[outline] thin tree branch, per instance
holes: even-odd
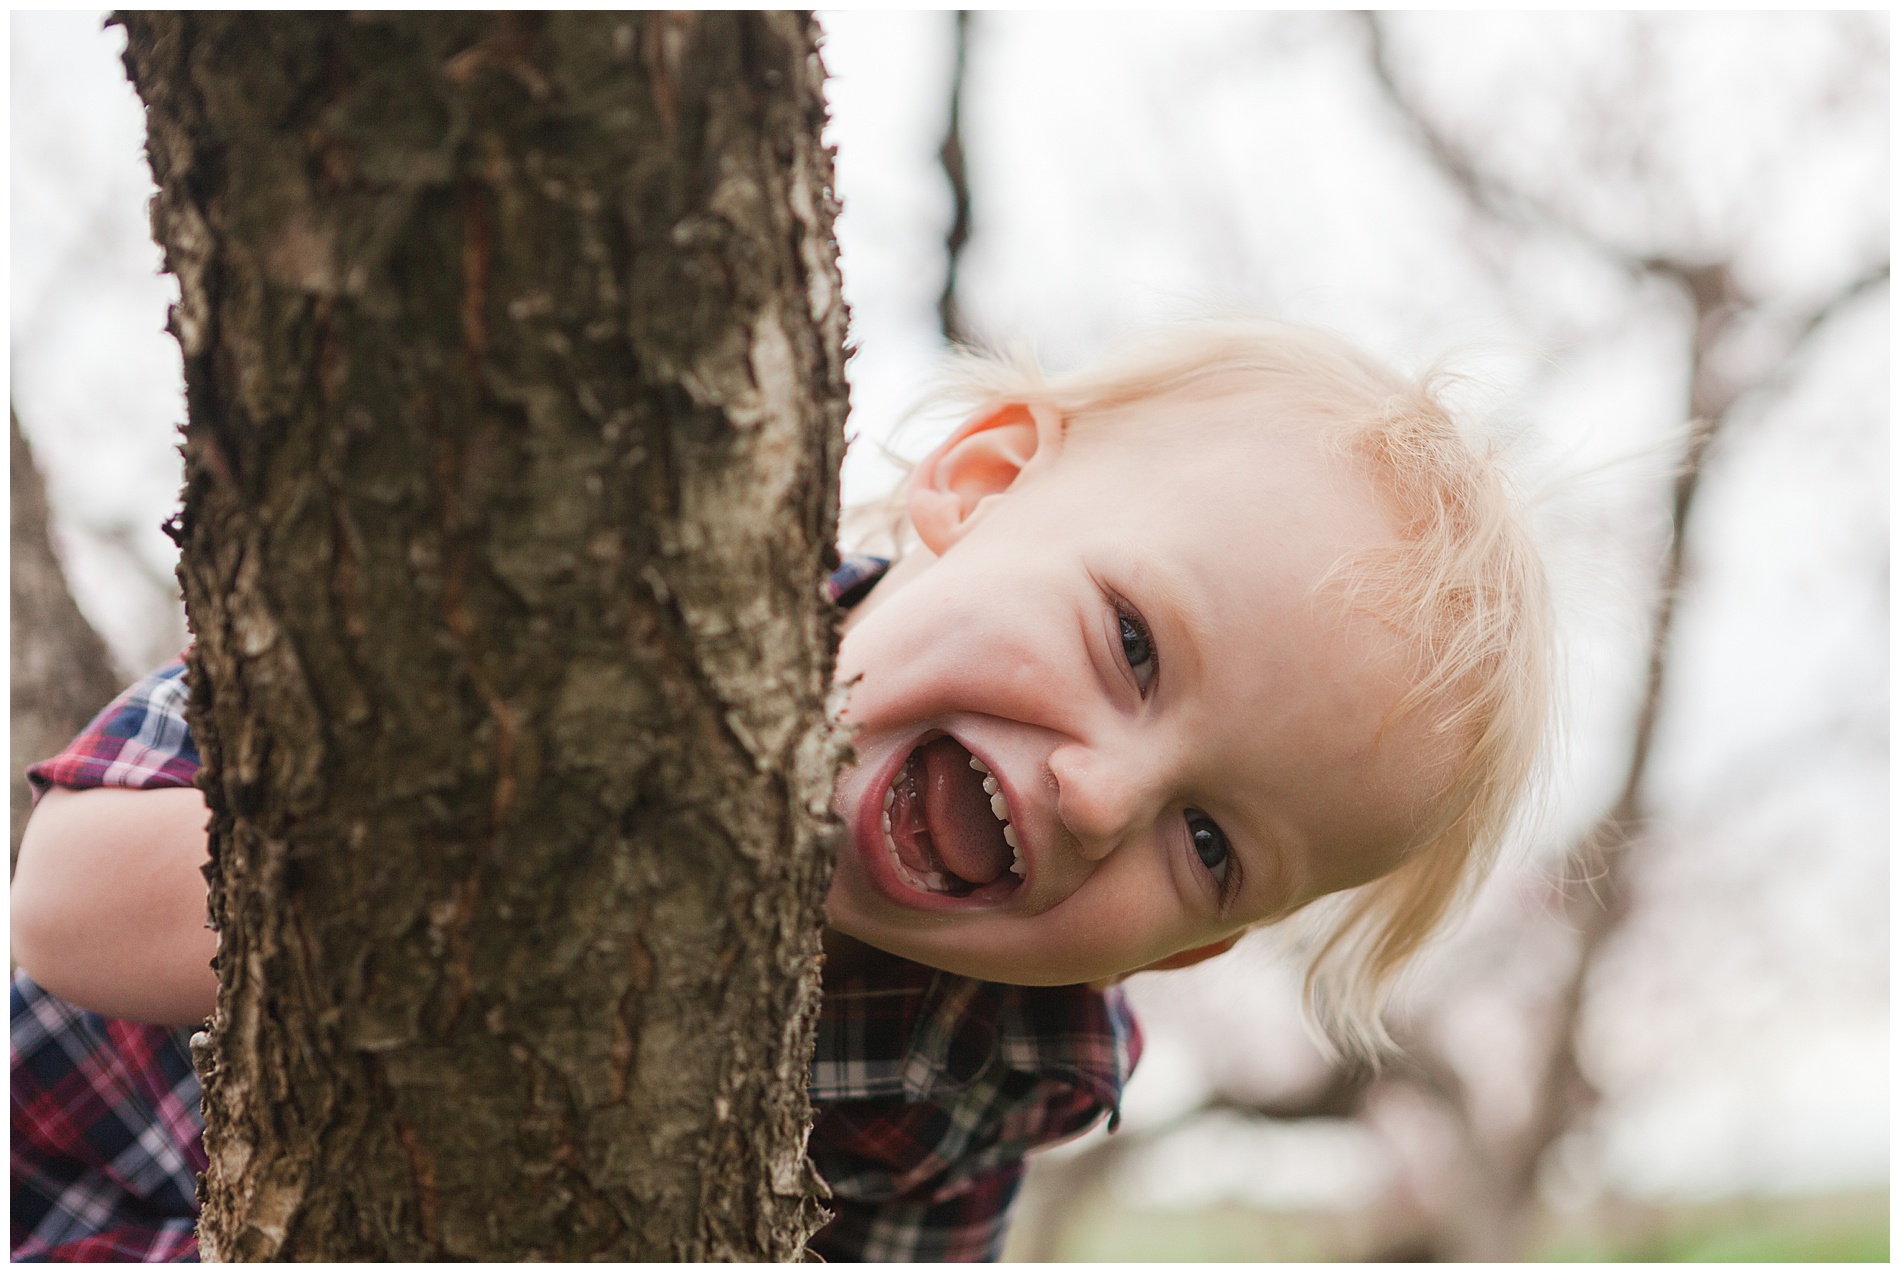
[[[1515,227],[1537,227],[1552,230],[1588,245],[1635,277],[1647,272],[1650,265],[1643,258],[1560,214],[1557,210],[1482,169],[1464,149],[1439,128],[1400,80],[1393,65],[1386,19],[1381,13],[1362,11],[1352,15],[1366,34],[1369,66],[1376,84],[1432,163],[1475,208],[1498,222]]]
[[[1670,256],[1641,256],[1599,235],[1482,169],[1412,98],[1394,70],[1388,33],[1379,15],[1361,14],[1372,75],[1435,168],[1480,213],[1506,225],[1552,230],[1585,246],[1634,276],[1667,279],[1683,292],[1692,310],[1687,447],[1672,488],[1669,548],[1657,585],[1645,677],[1621,788],[1611,808],[1565,856],[1569,873],[1589,887],[1568,890],[1579,944],[1553,1007],[1554,1035],[1527,1127],[1503,1153],[1495,1178],[1505,1189],[1500,1225],[1521,1231],[1537,1164],[1555,1141],[1598,1096],[1580,1066],[1579,1035],[1588,969],[1628,912],[1631,852],[1649,816],[1643,792],[1667,681],[1676,614],[1686,571],[1688,526],[1713,443],[1731,421],[1737,401],[1780,380],[1816,333],[1860,296],[1888,279],[1887,261],[1845,285],[1800,322],[1779,357],[1765,370],[1735,382],[1716,375],[1710,357],[1741,317],[1756,312],[1760,303],[1743,292],[1728,261],[1689,261]],[[1396,1071],[1439,1099],[1462,1105],[1461,1094],[1429,1081],[1428,1073]]]
[[[1890,281],[1890,260],[1883,259],[1878,265],[1843,286],[1812,312],[1800,330],[1783,361],[1799,352],[1804,343],[1848,306],[1855,302],[1864,294]]]
[[[1844,286],[1814,311],[1792,343],[1769,369],[1735,386],[1711,386],[1707,356],[1742,307],[1726,265],[1689,270],[1672,261],[1651,260],[1644,268],[1677,278],[1695,305],[1695,334],[1690,370],[1692,419],[1689,444],[1673,488],[1669,551],[1658,584],[1646,678],[1622,788],[1613,807],[1565,859],[1592,881],[1589,890],[1571,893],[1580,942],[1569,974],[1559,992],[1554,1016],[1558,1032],[1538,1088],[1535,1114],[1507,1164],[1506,1178],[1517,1187],[1514,1211],[1521,1213],[1528,1204],[1536,1166],[1550,1147],[1599,1096],[1582,1069],[1580,1059],[1582,1012],[1588,971],[1629,910],[1631,852],[1650,816],[1642,793],[1667,682],[1676,615],[1686,573],[1689,522],[1706,470],[1710,448],[1733,418],[1733,409],[1745,395],[1776,377],[1832,315],[1887,276],[1885,266]]]
[[[1556,1141],[1599,1096],[1580,1067],[1580,1028],[1589,968],[1625,918],[1630,904],[1632,851],[1649,819],[1644,787],[1669,674],[1676,615],[1687,568],[1687,531],[1713,444],[1734,422],[1736,403],[1777,384],[1834,316],[1889,278],[1887,261],[1844,285],[1794,326],[1786,344],[1766,369],[1733,381],[1717,375],[1711,356],[1742,320],[1760,315],[1763,303],[1739,286],[1731,263],[1638,253],[1615,243],[1487,171],[1430,119],[1393,70],[1389,35],[1382,17],[1360,13],[1372,75],[1432,165],[1480,214],[1509,229],[1551,232],[1581,244],[1636,280],[1668,281],[1687,299],[1690,316],[1687,446],[1671,490],[1669,547],[1657,580],[1647,663],[1622,782],[1610,809],[1565,853],[1566,876],[1581,887],[1564,890],[1577,944],[1550,1006],[1551,1032],[1530,1121],[1502,1144],[1488,1144],[1473,1119],[1470,1094],[1456,1068],[1413,1030],[1380,1080],[1403,1083],[1449,1115],[1488,1196],[1483,1202],[1498,1231],[1487,1240],[1493,1250],[1511,1250],[1522,1241],[1537,1165]],[[1162,1125],[1113,1138],[1066,1165],[1075,1180],[1100,1181],[1113,1160],[1216,1110],[1268,1119],[1355,1116],[1364,1106],[1368,1077],[1341,1069],[1314,1096],[1298,1102],[1245,1102],[1223,1095]],[[1484,1221],[1465,1215],[1447,1227],[1471,1235]]]
[[[952,220],[945,239],[946,257],[945,281],[937,305],[941,332],[947,342],[956,343],[968,338],[955,296],[961,255],[969,236],[971,200],[966,171],[961,120],[966,80],[971,15],[969,10],[957,10],[955,14],[954,57],[946,134],[939,151],[939,160],[950,187],[952,198]]]

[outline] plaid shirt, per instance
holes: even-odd
[[[155,671],[123,693],[96,716],[61,754],[30,767],[26,773],[36,799],[51,787],[87,788],[105,786],[143,789],[192,786],[201,761],[185,719],[185,666],[182,658]]]
[[[997,1259],[1028,1151],[1073,1137],[1113,1111],[1139,1053],[1139,1034],[1119,990],[1100,995],[1082,987],[1019,987],[979,982],[885,956],[849,976],[827,978],[809,1089],[817,1116],[809,1151],[833,1191],[834,1219],[810,1243],[827,1260],[976,1260]],[[64,1002],[16,972],[12,992],[12,1253],[14,1260],[196,1260],[196,1175],[205,1168],[199,1084],[190,1064],[186,1030],[107,1019]],[[143,679],[107,707],[63,753],[28,770],[37,793],[50,788],[191,786],[200,761],[184,718],[183,662],[177,661]],[[886,562],[850,557],[830,579],[829,597],[849,606],[874,584]]]

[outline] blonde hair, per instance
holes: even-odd
[[[1289,413],[1324,428],[1338,452],[1376,478],[1397,524],[1398,544],[1340,562],[1321,584],[1397,631],[1417,653],[1418,677],[1388,721],[1415,711],[1436,712],[1429,730],[1465,744],[1451,779],[1386,875],[1343,893],[1322,911],[1305,982],[1308,1018],[1346,1048],[1367,1057],[1388,1042],[1378,1014],[1398,972],[1491,867],[1518,799],[1542,761],[1549,719],[1551,622],[1544,567],[1497,445],[1468,435],[1440,400],[1444,375],[1407,380],[1338,338],[1304,327],[1253,320],[1188,322],[1142,335],[1091,369],[1049,377],[1026,349],[1001,354],[967,349],[955,352],[929,400],[984,408],[1014,401],[1051,408],[1069,425],[1139,400],[1232,382],[1263,390]]]

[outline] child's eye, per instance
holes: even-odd
[[[1157,662],[1148,630],[1140,618],[1126,610],[1119,610],[1119,632],[1123,653],[1144,698],[1153,682],[1157,668]]]
[[[1191,840],[1198,859],[1222,888],[1223,899],[1227,891],[1228,878],[1232,864],[1232,854],[1225,835],[1214,822],[1199,810],[1189,809],[1185,815]]]

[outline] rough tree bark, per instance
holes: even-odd
[[[803,1145],[822,897],[830,866],[828,794],[841,746],[824,718],[835,635],[819,586],[832,557],[844,404],[842,324],[814,23],[795,14],[155,14],[128,15],[128,69],[148,108],[156,232],[182,293],[172,323],[184,352],[189,409],[180,570],[197,645],[190,676],[212,826],[211,907],[222,937],[218,1014],[196,1050],[207,1087],[203,1249],[219,1259],[796,1258],[821,1213]]]
[[[115,693],[119,684],[107,648],[73,601],[49,535],[50,515],[42,480],[14,413],[10,412],[10,639],[10,865],[15,859],[31,800],[24,774],[25,766],[58,752]]]

